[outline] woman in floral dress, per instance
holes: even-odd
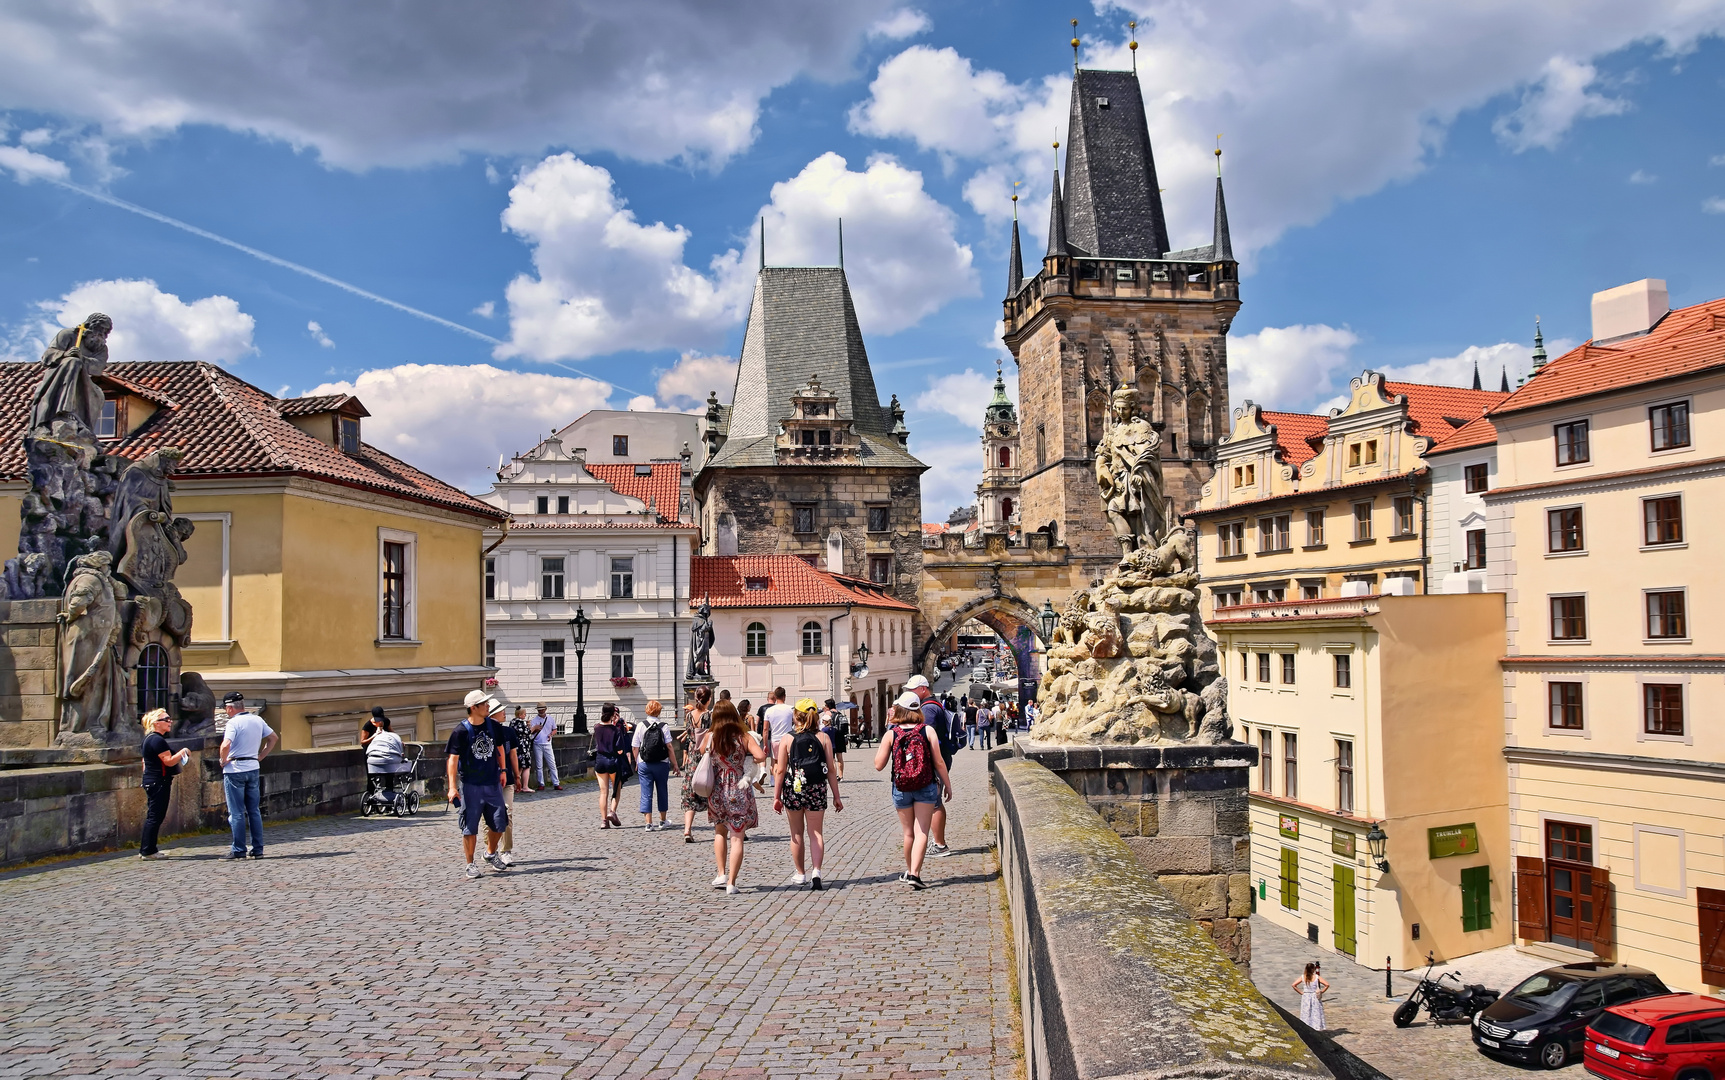
[[[746,830],[758,826],[758,814],[754,790],[745,780],[745,759],[750,758],[764,764],[768,758],[757,737],[746,729],[735,707],[722,701],[713,713],[713,728],[702,741],[702,750],[712,750],[715,784],[707,800],[707,813],[715,831],[714,852],[718,873],[713,882],[715,888],[723,887],[728,895],[734,895],[744,853],[743,837]]]
[[[684,829],[685,843],[694,843],[692,831],[696,812],[707,810],[707,800],[693,791],[692,784],[695,769],[700,757],[700,748],[707,724],[707,716],[710,710],[712,694],[711,689],[703,686],[696,690],[694,702],[687,709],[687,728],[680,742],[681,762],[675,766],[681,773],[681,806],[684,811]]]

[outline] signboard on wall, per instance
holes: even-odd
[[[1332,829],[1332,852],[1337,856],[1350,859],[1355,857],[1356,849],[1356,833],[1339,829]]]
[[[1300,820],[1296,815],[1278,815],[1278,831],[1281,836],[1289,839],[1298,840]]]
[[[1454,856],[1477,854],[1480,849],[1476,825],[1472,823],[1434,828],[1428,829],[1428,858],[1435,859]]]

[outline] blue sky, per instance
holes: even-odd
[[[274,393],[352,386],[373,412],[366,438],[456,483],[480,487],[497,458],[590,407],[694,406],[712,388],[728,396],[762,213],[772,263],[835,261],[838,216],[846,217],[846,259],[880,389],[908,405],[913,450],[934,466],[924,482],[925,517],[935,521],[968,498],[981,464],[975,436],[995,360],[1012,181],[1019,180],[1026,249],[1041,251],[1053,139],[1064,125],[1074,15],[1086,66],[1127,66],[1128,19],[1138,18],[1139,66],[1176,246],[1206,242],[1215,133],[1222,132],[1231,219],[1246,275],[1230,353],[1234,396],[1282,409],[1320,408],[1365,366],[1440,383],[1524,369],[1535,314],[1551,344],[1586,339],[1591,292],[1647,276],[1666,278],[1675,305],[1725,296],[1725,3],[1528,0],[1480,5],[1341,0],[1326,7],[1243,0],[1223,23],[1196,1],[1053,6],[1028,2],[815,5],[775,0],[725,12],[688,0],[649,0],[604,11],[543,4],[500,19],[448,9],[398,25],[384,8],[332,13],[290,3],[233,17],[223,5],[187,3],[169,12],[0,10],[0,334],[14,357],[34,357],[48,329],[101,307],[117,317],[116,358],[213,360]],[[473,337],[101,200],[140,206],[478,332]]]

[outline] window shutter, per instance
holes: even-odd
[[[1592,947],[1596,956],[1609,959],[1613,951],[1614,921],[1609,869],[1596,866],[1591,871],[1594,915],[1594,924],[1592,930]]]
[[[1517,856],[1516,863],[1517,935],[1529,941],[1548,941],[1546,910],[1546,869],[1544,861],[1540,858]]]
[[[1704,981],[1714,985],[1725,985],[1725,890],[1697,888],[1697,912],[1700,935],[1701,964]]]
[[[1490,929],[1491,923],[1490,892],[1490,866],[1469,867],[1461,870],[1462,908],[1463,932],[1471,932]]]

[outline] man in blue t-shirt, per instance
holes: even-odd
[[[461,825],[467,878],[478,878],[482,874],[473,861],[481,817],[488,827],[485,861],[496,870],[506,870],[509,866],[497,855],[498,842],[510,823],[502,789],[508,779],[504,756],[508,738],[505,726],[489,719],[491,698],[484,690],[474,690],[465,697],[467,717],[451,734],[447,744],[447,782],[452,801],[461,811]]]
[[[498,860],[506,867],[513,867],[516,861],[513,855],[513,828],[518,816],[515,805],[515,796],[517,792],[530,790],[526,784],[529,761],[527,754],[528,743],[523,737],[521,729],[505,722],[507,707],[494,696],[487,700],[491,711],[490,720],[503,731],[501,740],[506,776],[501,792],[509,821],[496,845]]]
[[[959,746],[951,717],[933,695],[927,679],[920,675],[915,675],[904,684],[904,689],[915,694],[919,699],[924,722],[934,730],[943,756],[950,772],[954,757]],[[941,858],[949,856],[952,852],[945,842],[947,815],[943,801],[935,808],[930,828],[930,840],[927,850],[928,857]]]

